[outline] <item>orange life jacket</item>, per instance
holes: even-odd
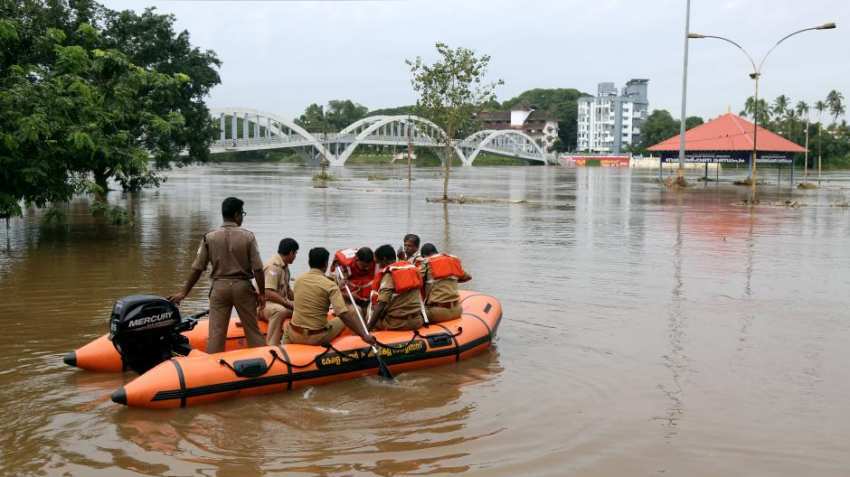
[[[373,282],[372,287],[376,291],[380,290],[380,285],[383,277],[387,272],[391,273],[394,285],[394,293],[399,294],[416,289],[421,289],[422,285],[422,281],[418,267],[415,266],[405,261],[398,261],[386,267],[382,270],[378,272]]]
[[[466,274],[462,267],[460,259],[454,256],[446,254],[435,254],[426,259],[429,266],[431,279],[436,280],[451,278],[459,279],[465,276]]]
[[[348,283],[355,298],[365,301],[369,299],[372,289],[373,278],[375,277],[375,270],[376,268],[374,264],[370,269],[363,270],[358,264],[356,257],[357,250],[349,248],[337,251],[334,256],[334,261],[337,265],[346,269],[348,276]]]

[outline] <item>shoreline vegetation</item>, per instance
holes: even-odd
[[[307,165],[308,160],[303,156],[291,151],[277,150],[262,151],[228,152],[211,155],[210,162],[214,163],[227,162],[274,162]],[[349,158],[345,165],[377,165],[381,164],[403,166],[407,165],[406,157],[393,162],[393,152],[371,151],[358,151]],[[482,153],[474,160],[473,167],[500,166],[527,166],[528,162],[521,159],[490,154]],[[424,150],[418,150],[412,163],[413,167],[439,167],[441,163],[439,158],[432,151]],[[462,166],[461,162],[458,158],[454,158],[451,166]]]

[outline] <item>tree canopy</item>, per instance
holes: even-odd
[[[365,117],[369,109],[362,105],[347,99],[345,100],[330,100],[326,108],[315,103],[309,105],[301,116],[295,119],[295,123],[311,132],[337,132],[343,129],[350,124]]]
[[[155,167],[207,159],[212,130],[204,100],[211,87],[221,81],[215,68],[219,63],[213,52],[192,48],[187,32],[174,33],[174,16],[156,14],[152,8],[141,14],[111,11],[92,1],[54,1],[45,3],[22,0],[0,3],[0,178],[4,187],[0,191],[0,216],[19,216],[21,201],[38,205],[67,200],[75,192],[87,187],[105,195],[110,178],[116,180],[127,191],[160,182]]]
[[[645,153],[648,148],[673,136],[680,132],[680,121],[676,119],[666,110],[653,110],[644,123],[641,128],[641,143],[633,148],[636,152]],[[685,120],[686,130],[695,127],[704,123],[703,118],[696,116],[689,116]]]
[[[515,97],[504,101],[501,105],[501,109],[509,109],[519,104],[533,105],[541,111],[548,113],[558,121],[559,133],[559,141],[555,144],[558,151],[575,150],[577,143],[577,123],[578,109],[577,100],[581,97],[589,95],[572,88],[564,88],[542,89],[538,88],[526,91]]]
[[[471,131],[477,113],[481,111],[486,103],[495,101],[495,88],[504,83],[500,80],[489,82],[485,80],[490,61],[489,55],[477,55],[473,50],[461,47],[452,48],[443,43],[436,43],[438,60],[430,65],[420,57],[406,61],[411,73],[411,85],[418,96],[415,113],[432,121],[443,129],[446,134],[441,140],[444,145],[444,180],[443,201],[448,200],[448,186],[452,157],[452,142],[459,133]]]

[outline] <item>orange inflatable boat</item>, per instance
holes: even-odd
[[[206,321],[180,320],[178,312],[176,322],[168,321],[174,316],[164,300],[153,297],[129,297],[124,310],[137,306],[131,313],[123,313],[118,302],[111,323],[118,321],[143,332],[169,329],[175,323],[192,323],[193,329],[172,335],[184,346],[183,351],[144,363],[123,361],[122,354],[131,355],[118,338],[111,340],[110,336],[120,336],[112,323],[110,335],[99,338],[65,357],[66,361],[86,369],[100,371],[119,371],[131,367],[142,374],[113,393],[112,401],[129,406],[152,408],[175,408],[203,404],[236,397],[274,393],[330,382],[378,374],[379,365],[372,348],[355,335],[346,332],[326,347],[293,344],[248,348],[237,320],[231,320],[226,352],[207,354],[197,350],[205,347],[207,330]],[[474,292],[461,292],[463,316],[456,320],[428,325],[414,331],[374,331],[374,335],[380,343],[378,350],[383,362],[394,373],[451,363],[479,354],[490,347],[502,317],[501,304],[495,297]],[[142,334],[135,335],[141,349],[148,351],[163,339],[161,330],[155,342],[145,341]],[[139,313],[140,305],[133,305],[133,298],[140,304],[159,299],[162,309],[150,308]],[[121,314],[121,320],[113,319]]]
[[[63,360],[65,364],[94,372],[110,372],[117,373],[129,369],[123,361],[122,357],[111,340],[108,333],[75,350],[64,355]],[[190,347],[197,350],[206,350],[209,324],[207,320],[199,320],[193,328],[182,333],[188,340]],[[226,351],[241,349],[247,347],[247,342],[239,319],[235,317],[230,320],[225,348]],[[267,322],[259,321],[260,332],[266,333]]]

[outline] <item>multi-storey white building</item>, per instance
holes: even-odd
[[[628,82],[620,95],[613,82],[599,83],[596,97],[583,97],[578,100],[577,150],[588,152],[620,153],[626,145],[635,145],[639,143],[641,126],[648,116],[648,79],[633,79]]]

